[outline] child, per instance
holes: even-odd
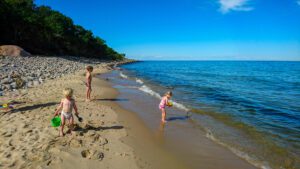
[[[172,92],[170,91],[168,91],[162,98],[162,99],[159,105],[159,109],[161,110],[162,114],[162,119],[161,119],[163,123],[167,122],[166,119],[166,112],[165,108],[166,106],[170,106],[171,104],[170,105],[169,100],[172,96]]]
[[[72,112],[72,108],[73,109],[75,110],[75,114],[78,118],[80,122],[81,121],[79,115],[78,117],[78,112],[77,107],[75,103],[75,101],[72,97],[73,95],[73,91],[71,88],[68,88],[64,89],[63,93],[65,97],[65,98],[62,99],[61,102],[54,115],[54,117],[58,115],[60,112],[61,110],[61,125],[60,136],[64,136],[64,134],[63,129],[64,131],[65,120],[68,120],[68,124],[70,125],[70,131],[69,129],[70,133],[73,127],[74,121],[74,120]]]
[[[93,71],[93,67],[91,66],[87,66],[86,69],[86,88],[87,86],[86,95],[86,101],[90,101],[90,95],[92,90],[91,87],[92,78],[91,73]]]

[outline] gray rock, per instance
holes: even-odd
[[[12,88],[12,89],[16,89],[17,88],[17,84],[18,83],[14,82],[10,84]]]
[[[39,81],[33,81],[33,85],[36,86],[40,84]]]
[[[4,89],[11,90],[12,88],[10,84],[5,84],[4,87]]]
[[[26,77],[27,81],[33,81],[34,79],[34,77],[28,76]]]
[[[28,81],[27,83],[27,87],[33,87],[33,82],[32,81]]]
[[[12,80],[13,79],[6,77],[8,78],[5,78],[1,80],[1,84],[9,84]]]

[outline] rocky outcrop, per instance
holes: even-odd
[[[21,57],[25,57],[30,56],[32,55],[20,47],[19,46],[11,45],[2,45],[4,46],[0,46],[0,56],[6,56]]]

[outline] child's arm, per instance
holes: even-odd
[[[166,96],[165,100],[166,98],[166,105],[169,106],[169,100]]]
[[[58,107],[57,108],[57,109],[54,114],[54,117],[57,116],[63,107],[63,101],[62,99]]]
[[[89,73],[87,73],[86,79],[87,83],[86,81],[87,87],[91,87],[91,74]]]
[[[75,115],[78,119],[79,122],[83,122],[81,121],[83,120],[81,116],[80,118],[79,115],[77,107],[75,101],[74,102],[74,106],[73,107],[75,111]]]
[[[78,115],[78,113],[79,115],[78,110],[74,99],[74,106],[73,107],[75,111],[75,114]]]
[[[172,107],[172,101],[171,103],[167,97],[166,100],[166,104],[168,107]]]

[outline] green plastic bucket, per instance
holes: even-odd
[[[57,116],[52,119],[51,120],[51,126],[55,127],[59,127],[61,124],[61,118],[58,116]]]

